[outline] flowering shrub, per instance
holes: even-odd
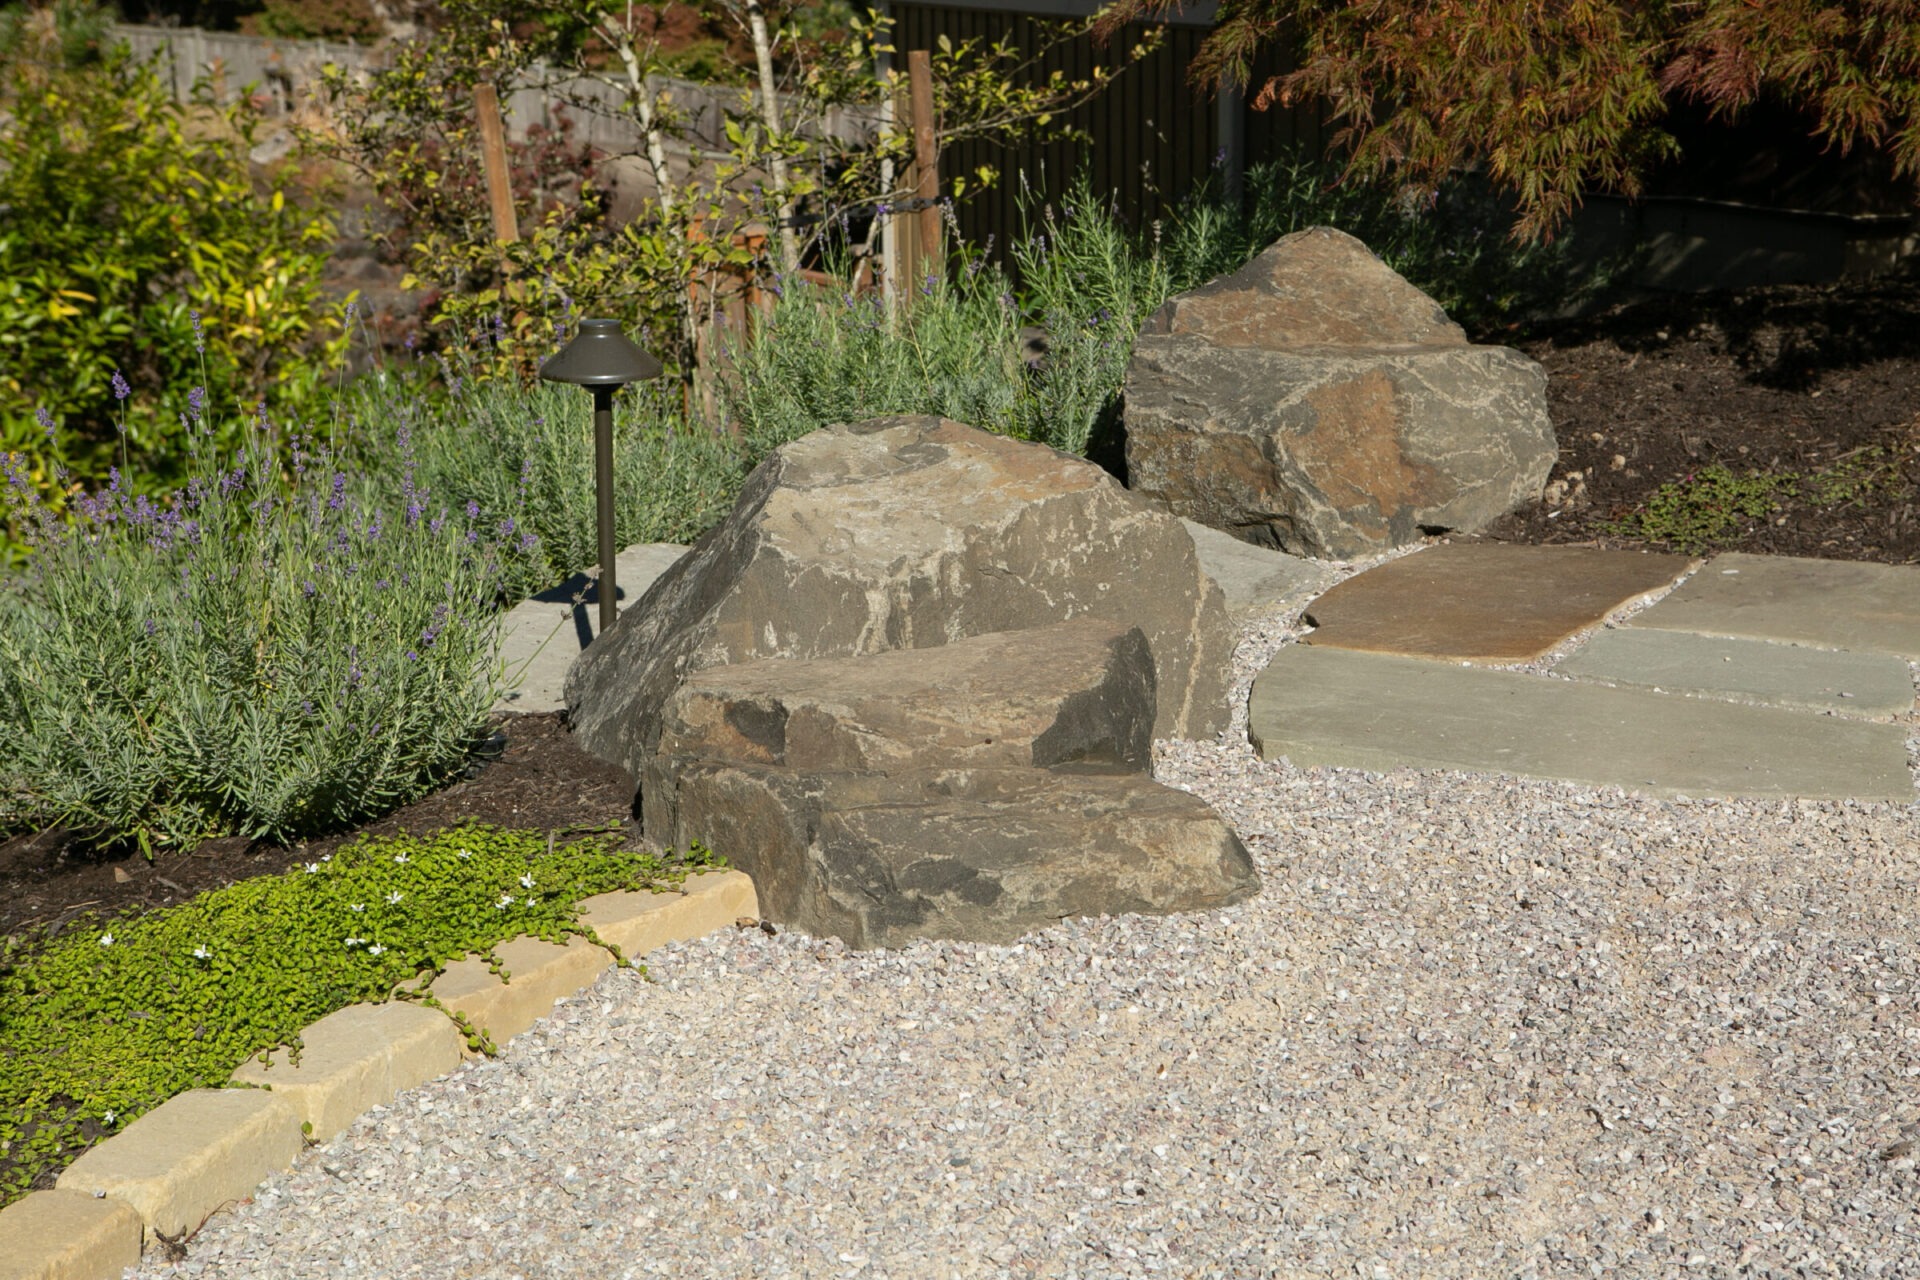
[[[414,483],[406,440],[398,443],[399,501],[391,508],[355,497],[364,484],[297,436],[283,455],[263,411],[230,466],[215,462],[197,406],[189,430],[190,479],[160,502],[134,493],[117,467],[103,490],[79,498],[64,525],[46,512],[15,455],[4,460],[7,503],[36,544],[25,581],[0,619],[0,834],[62,824],[99,843],[133,840],[149,856],[225,833],[283,840],[339,828],[385,811],[439,786],[463,767],[500,689],[495,608],[502,572],[534,545],[509,514],[446,510]]]
[[[481,955],[505,978],[492,947],[521,934],[561,942],[574,933],[600,941],[574,921],[578,901],[601,892],[671,887],[693,870],[725,865],[697,844],[681,859],[619,849],[607,834],[552,848],[545,836],[466,825],[422,839],[364,839],[287,875],[246,880],[166,911],[74,923],[38,952],[0,964],[0,1207],[24,1194],[34,1179],[58,1172],[88,1147],[184,1089],[220,1086],[247,1057],[286,1044],[297,1058],[300,1028],[348,1004],[385,1001],[397,986],[471,953]],[[473,1050],[494,1051],[485,1029],[461,1022]]]

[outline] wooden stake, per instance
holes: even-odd
[[[920,261],[930,273],[939,273],[945,263],[940,249],[941,221],[937,202],[939,194],[938,157],[929,50],[913,50],[908,52],[908,72],[912,121],[919,183],[916,197],[926,202],[920,212]]]
[[[495,238],[499,243],[512,243],[518,240],[517,221],[513,203],[503,125],[496,90],[492,84],[478,83],[472,88],[481,138],[482,157],[489,194]]]

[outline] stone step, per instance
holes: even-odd
[[[1716,697],[1865,718],[1887,718],[1914,710],[1915,692],[1912,671],[1907,661],[1891,655],[1816,648],[1749,639],[1695,635],[1690,633],[1624,628],[1597,632],[1576,654],[1556,665],[1555,672],[1566,676],[1675,693]]]
[[[1920,661],[1920,567],[1730,553],[1718,556],[1666,598],[1630,620],[1632,627],[1767,640],[1859,652],[1877,652]]]
[[[1263,759],[1286,756],[1291,763],[1382,770],[1404,767],[1507,773],[1626,788],[1660,795],[1855,798],[1911,803],[1915,797],[1903,726],[1713,701],[1389,656],[1296,645],[1282,649],[1252,686],[1249,734]]]
[[[1375,567],[1334,587],[1307,606],[1306,615],[1316,628],[1307,641],[1311,646],[1498,665],[1534,661],[1629,603],[1665,588],[1696,563],[1687,557],[1573,547],[1542,547],[1458,542],[1436,545]]]

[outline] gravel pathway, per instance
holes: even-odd
[[[1070,920],[1010,948],[938,943],[865,954],[795,933],[730,932],[654,954],[652,977],[613,972],[508,1049],[373,1113],[197,1234],[183,1263],[149,1258],[139,1277],[1133,1277],[1920,1276],[1920,951],[1913,919],[1920,874],[1919,808],[1881,804],[1649,800],[1614,790],[1441,773],[1370,774],[1260,763],[1243,743],[1247,682],[1289,632],[1297,600],[1248,622],[1236,661],[1237,745],[1157,743],[1156,776],[1205,796],[1244,834],[1266,884],[1256,901],[1203,917]]]

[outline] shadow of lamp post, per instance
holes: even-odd
[[[615,548],[612,454],[612,403],[615,392],[628,383],[655,378],[662,372],[662,364],[627,338],[615,319],[587,319],[580,322],[578,332],[565,348],[547,360],[538,371],[541,379],[585,386],[594,394],[596,505],[599,564],[598,584],[600,633],[604,634],[616,620]]]

